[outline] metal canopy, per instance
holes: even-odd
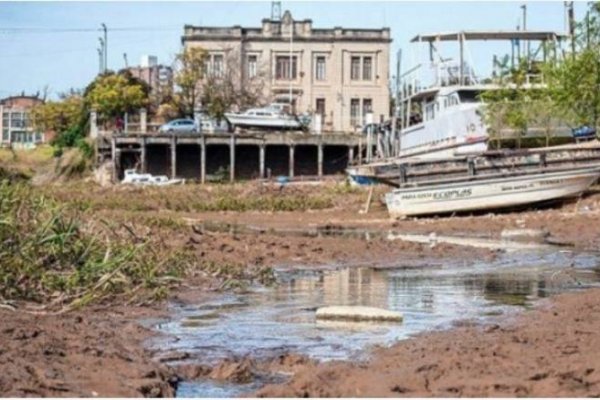
[[[410,42],[425,42],[448,41],[455,41],[466,40],[466,41],[473,40],[519,40],[540,41],[559,40],[568,38],[566,34],[552,31],[523,31],[515,30],[513,31],[468,31],[446,32],[418,35],[413,38]]]

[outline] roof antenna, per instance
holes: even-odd
[[[281,1],[272,1],[271,6],[271,20],[274,21],[281,21]]]

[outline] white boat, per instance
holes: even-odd
[[[483,93],[503,88],[495,71],[501,66],[506,69],[510,60],[507,56],[502,63],[494,58],[494,75],[486,79],[479,78],[468,61],[467,41],[504,41],[513,44],[518,42],[539,43],[541,48],[564,38],[563,34],[549,31],[469,31],[449,32],[418,35],[411,40],[412,43],[427,44],[429,48],[429,60],[418,64],[401,75],[398,101],[401,124],[398,156],[426,158],[431,157],[447,157],[487,150],[488,127],[484,120],[484,104],[479,96]],[[442,42],[457,42],[460,51],[458,59],[447,58],[441,51]],[[534,88],[543,85],[543,80],[540,74],[526,74],[525,88]],[[511,65],[514,66],[519,61],[513,58]],[[535,61],[531,55],[531,63]]]
[[[225,116],[231,125],[242,127],[267,128],[273,129],[277,128],[282,129],[299,129],[303,126],[294,115],[285,113],[281,108],[271,104],[270,106],[262,108],[253,108],[241,113],[225,113]]]
[[[578,196],[588,189],[600,176],[600,166],[553,172],[544,172],[514,176],[508,176],[494,179],[490,178],[467,180],[454,183],[430,185],[419,187],[408,187],[396,189],[386,194],[385,200],[390,216],[394,218],[491,209],[499,209],[538,203]]]
[[[124,178],[120,183],[127,184],[147,186],[165,186],[185,183],[185,179],[169,179],[167,176],[161,175],[154,176],[154,175],[146,173],[139,173],[134,169],[126,169],[124,172]]]

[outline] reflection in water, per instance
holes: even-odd
[[[321,359],[337,359],[360,355],[366,347],[376,344],[390,344],[397,340],[427,330],[447,327],[458,319],[481,319],[506,313],[516,307],[529,306],[535,300],[564,290],[595,285],[600,281],[600,270],[595,256],[559,252],[550,254],[506,255],[493,263],[459,266],[451,265],[433,268],[385,270],[361,268],[279,274],[280,285],[272,289],[259,289],[244,296],[224,295],[219,301],[225,304],[241,304],[245,306],[217,308],[215,318],[203,319],[195,316],[206,312],[203,306],[173,309],[173,320],[159,328],[177,339],[168,343],[158,341],[155,345],[163,350],[180,350],[198,354],[198,359],[205,363],[215,362],[224,358],[250,355],[255,358],[272,357],[285,352],[297,352]],[[331,305],[359,305],[379,307],[404,313],[404,322],[400,324],[373,324],[348,325],[316,323],[314,316],[316,308]],[[195,319],[203,323],[188,324]],[[567,269],[573,263],[577,268]]]

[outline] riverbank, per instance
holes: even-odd
[[[600,290],[594,290],[560,295],[517,317],[514,321],[508,320],[500,324],[458,327],[451,330],[426,334],[399,343],[390,348],[375,350],[370,361],[364,363],[334,362],[308,366],[297,371],[289,383],[267,386],[255,394],[262,397],[513,397],[598,397],[600,393],[600,336],[596,334],[600,328]]]

